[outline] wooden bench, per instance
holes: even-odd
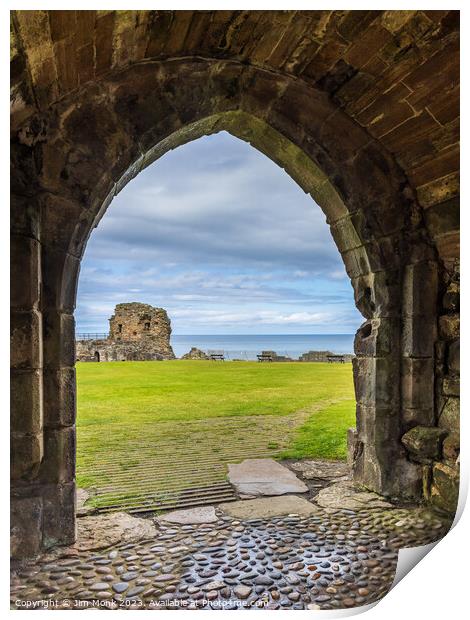
[[[273,362],[273,358],[272,354],[258,354],[257,357],[259,362]]]
[[[213,361],[223,361],[225,360],[225,356],[223,351],[215,351],[209,350],[207,354],[208,354],[209,359]]]
[[[327,358],[328,363],[335,363],[333,362],[345,363],[345,360],[344,355],[328,355]]]

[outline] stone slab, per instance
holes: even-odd
[[[86,490],[81,488],[77,488],[76,491],[76,497],[77,509],[79,509],[83,508],[86,502],[89,498],[90,496],[89,492]]]
[[[213,506],[204,506],[189,509],[173,511],[158,517],[158,521],[182,524],[195,524],[212,523],[218,520]]]
[[[151,520],[134,517],[128,514],[119,512],[105,515],[93,516],[84,517],[77,519],[77,541],[74,547],[79,550],[94,550],[103,548],[122,543],[129,543],[156,537],[157,532],[155,527]]]
[[[229,515],[235,518],[240,519],[267,518],[275,516],[294,514],[302,516],[307,516],[318,513],[318,508],[307,500],[293,495],[285,495],[283,496],[265,497],[252,500],[247,500],[223,503],[219,505],[220,510]]]
[[[304,460],[291,464],[291,468],[300,472],[305,479],[316,479],[316,478],[324,480],[339,479],[347,479],[351,473],[347,463],[340,461],[310,460]]]
[[[291,493],[303,493],[308,491],[308,487],[303,482],[297,478],[295,474],[286,467],[272,459],[247,459],[238,464],[229,464],[229,473],[228,477],[230,482],[236,489],[238,493],[251,496],[273,496]]]
[[[314,499],[317,504],[326,509],[338,509],[357,510],[377,508],[393,508],[393,506],[381,496],[375,493],[359,489],[351,482],[338,482],[321,490]]]
[[[76,514],[80,517],[90,515],[96,512],[96,509],[92,506],[87,506],[86,503],[90,498],[90,494],[86,489],[77,488],[76,493]]]

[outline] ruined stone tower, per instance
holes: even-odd
[[[171,323],[166,311],[162,308],[156,308],[148,304],[134,302],[117,304],[113,315],[109,319],[110,326],[108,338],[101,340],[77,340],[77,361],[128,361],[174,359],[174,354],[170,344],[171,328]]]
[[[109,335],[109,339],[116,342],[127,341],[131,342],[144,341],[151,341],[155,343],[160,351],[166,351],[171,348],[169,344],[171,332],[171,324],[166,311],[162,308],[156,308],[148,304],[133,302],[131,303],[123,303],[116,306],[114,315],[110,317],[109,322],[110,326]]]

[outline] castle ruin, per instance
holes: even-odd
[[[174,359],[175,355],[170,344],[171,328],[171,323],[166,311],[162,308],[156,308],[148,304],[134,302],[130,303],[123,303],[116,305],[114,314],[109,318],[109,336],[105,339],[90,340],[82,339],[76,342],[76,361],[140,361]]]

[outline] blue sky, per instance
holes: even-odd
[[[77,301],[77,332],[107,332],[108,320],[117,302],[138,301],[166,308],[175,334],[258,334],[353,333],[362,321],[354,305],[351,285],[321,210],[281,168],[246,143],[223,132],[202,138],[168,153],[130,182],[114,200],[89,241],[82,264]]]

